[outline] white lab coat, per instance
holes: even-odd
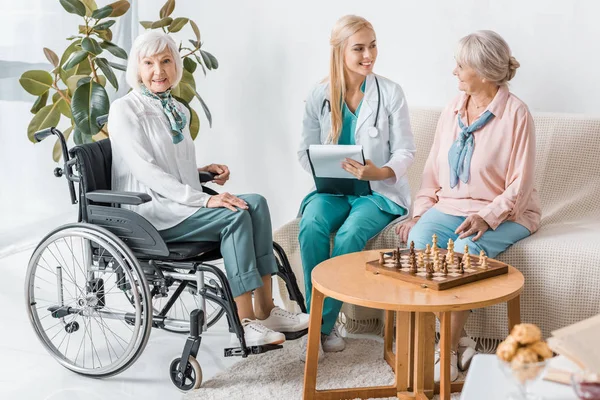
[[[369,74],[366,79],[366,89],[358,117],[355,134],[355,144],[363,146],[365,158],[370,160],[378,167],[387,166],[394,171],[395,177],[380,181],[371,181],[371,189],[386,197],[409,211],[411,203],[410,190],[406,174],[413,161],[416,149],[410,124],[408,108],[404,94],[401,88],[397,83],[378,75],[377,79],[379,83],[381,103],[377,125],[378,133],[376,137],[371,137],[367,130],[374,125],[378,99],[377,87],[374,74]],[[302,137],[298,152],[298,158],[302,166],[307,172],[312,173],[308,157],[306,151],[311,144],[326,144],[331,126],[331,116],[328,106],[322,107],[325,99],[329,100],[329,82],[317,84],[307,98],[303,123]]]

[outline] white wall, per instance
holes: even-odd
[[[600,80],[598,76],[600,32],[600,1],[519,0],[419,1],[325,1],[305,0],[301,2],[274,0],[199,2],[179,0],[175,12],[179,16],[189,16],[198,22],[205,48],[219,58],[220,67],[204,78],[201,72],[196,73],[197,86],[213,113],[213,129],[204,120],[196,143],[199,163],[221,162],[230,165],[232,177],[226,189],[234,193],[255,192],[264,194],[270,202],[274,228],[295,216],[299,203],[311,185],[311,178],[297,166],[295,153],[300,132],[304,98],[313,84],[325,76],[328,68],[328,40],[331,27],[338,17],[350,13],[362,15],[373,23],[378,36],[379,56],[375,71],[400,83],[405,90],[410,106],[442,107],[457,93],[455,79],[452,75],[454,46],[459,38],[477,29],[494,29],[508,41],[521,65],[510,88],[535,111],[600,114]],[[0,159],[5,171],[0,176],[0,239],[23,221],[31,223],[69,210],[65,182],[51,177],[52,163],[49,159],[50,144],[30,145],[25,136],[30,103],[0,102]],[[36,28],[33,48],[21,51],[22,61],[42,62],[39,37],[51,34],[57,44],[65,36],[52,33],[57,30],[72,32],[68,26],[53,27],[46,24]],[[144,0],[138,12],[141,20],[156,19],[163,0]],[[185,40],[193,34],[189,31],[178,36]]]

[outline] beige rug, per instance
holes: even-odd
[[[242,400],[259,399],[302,399],[304,364],[299,359],[300,341],[287,342],[282,349],[243,359],[225,371],[204,382],[201,388],[186,395],[185,400],[203,400],[238,399]],[[391,385],[394,381],[393,371],[383,359],[383,344],[374,340],[360,339],[348,339],[348,344],[345,351],[337,353],[327,353],[325,359],[319,364],[317,383],[317,389],[330,389],[344,387],[357,387]],[[460,395],[454,394],[451,400],[458,400]]]

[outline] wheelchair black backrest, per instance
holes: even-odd
[[[69,150],[69,154],[76,159],[76,167],[79,174],[79,220],[103,227],[115,234],[121,239],[137,254],[166,256],[170,253],[163,240],[153,225],[140,215],[132,211],[103,204],[96,204],[86,198],[86,193],[98,190],[111,190],[112,153],[110,139],[76,146]]]

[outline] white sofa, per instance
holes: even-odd
[[[578,115],[534,114],[537,144],[536,163],[536,187],[540,194],[542,209],[541,227],[535,234],[519,242],[497,258],[519,269],[525,275],[525,286],[521,301],[521,321],[534,323],[541,327],[545,338],[553,330],[600,313],[600,118],[588,118]],[[412,109],[411,121],[417,149],[416,160],[408,173],[413,196],[420,187],[421,174],[431,146],[440,110]],[[489,339],[494,342],[507,336],[507,314],[505,304],[476,310],[471,316],[466,328],[468,334],[483,343]],[[344,304],[342,318],[348,332],[382,332],[382,312]],[[285,225],[275,232],[274,238],[286,251],[302,291],[304,287],[298,240],[298,218]],[[389,248],[396,247],[398,243],[393,227],[389,226],[367,244],[367,249]],[[285,287],[280,285],[286,307],[292,310],[293,304],[285,296]],[[489,149],[491,157],[494,149]]]

